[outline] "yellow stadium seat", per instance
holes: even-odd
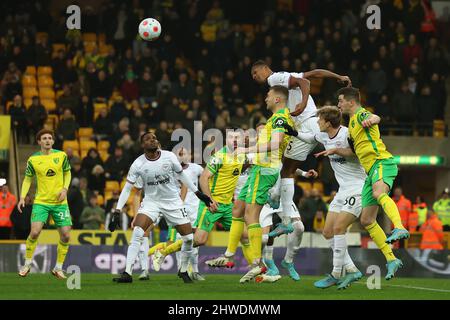
[[[22,78],[22,85],[25,87],[36,87],[37,84],[36,77],[33,75],[24,74]]]
[[[96,42],[86,41],[84,43],[84,49],[87,54],[88,52],[88,54],[93,52],[93,51],[97,46]]]
[[[48,40],[48,36],[49,37],[47,32],[36,32],[36,40],[40,42],[43,38],[47,38]]]
[[[63,95],[64,91],[63,90],[60,90],[56,91],[56,99],[60,99],[58,98]]]
[[[98,205],[103,206],[105,202],[105,200],[103,196],[99,194],[98,196],[97,194],[97,203]]]
[[[83,137],[88,137],[89,139],[92,138],[93,132],[93,128],[89,127],[80,127],[78,131],[78,135],[80,138]]]
[[[48,75],[38,76],[38,83],[39,89],[43,88],[44,87],[48,87],[52,88],[54,84],[52,77],[46,76]]]
[[[27,109],[31,106],[32,102],[32,99],[30,98],[24,98],[24,104]]]
[[[39,66],[37,69],[38,76],[47,75],[47,76],[51,76],[52,74],[52,67],[50,66]]]
[[[122,180],[120,184],[120,188],[123,189],[127,181],[126,177],[125,179]]]
[[[25,72],[26,75],[31,75],[36,76],[37,71],[35,66],[27,66]]]
[[[105,162],[106,162],[109,157],[109,155],[107,151],[103,150],[99,150],[98,152],[99,152],[100,157],[104,163]]]
[[[48,112],[52,112],[56,110],[56,104],[54,100],[52,99],[42,99],[41,102],[42,104]]]
[[[56,43],[52,45],[53,53],[55,53],[62,49],[63,50],[65,51],[66,49],[66,45],[63,43]]]
[[[69,148],[70,148],[75,151],[75,149],[78,153],[79,147],[79,142],[76,140],[65,140],[63,143],[63,150],[65,151]]]
[[[110,142],[108,141],[104,141],[102,140],[98,142],[97,147],[99,151],[104,151],[108,150],[110,146]]]
[[[312,187],[311,183],[307,182],[298,182],[298,186],[299,186],[305,191],[311,190],[312,188]]]
[[[80,148],[81,150],[85,150],[87,151],[92,148],[96,149],[97,148],[96,143],[95,141],[87,140],[81,140],[80,143]]]
[[[112,198],[112,191],[106,191],[105,189],[105,195],[104,199],[105,197],[105,202]]]
[[[100,44],[102,43],[106,43],[106,37],[105,33],[100,33],[98,36],[98,43]]]
[[[113,181],[109,180],[107,181],[106,182],[105,187],[105,191],[110,191],[119,190],[119,186],[120,187],[118,182],[117,181]]]
[[[319,192],[323,194],[324,188],[323,183],[321,182],[314,182],[313,184],[313,188],[318,190]]]
[[[23,98],[27,99],[31,99],[34,96],[38,96],[39,94],[39,93],[36,87],[35,87],[28,86],[23,88]]]
[[[97,40],[97,35],[94,33],[83,33],[82,36],[82,40],[86,42],[96,42]]]
[[[39,96],[41,100],[44,99],[50,99],[55,100],[55,93],[53,89],[45,87],[41,87],[39,92]]]
[[[112,50],[112,45],[108,45],[103,43],[100,43],[98,53],[103,56],[105,56],[109,54]]]
[[[51,120],[53,122],[55,127],[57,127],[58,123],[59,123],[59,119],[57,115],[55,114],[49,114],[47,120]]]
[[[88,150],[86,149],[81,149],[80,152],[80,158],[83,159],[87,156],[88,152]]]
[[[433,123],[433,136],[438,138],[445,137],[445,122],[442,120],[434,120]]]
[[[52,120],[47,119],[44,124],[43,128],[46,129],[50,130],[54,130],[56,129],[54,124]]]

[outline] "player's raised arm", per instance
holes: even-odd
[[[333,78],[342,83],[347,83],[347,87],[351,87],[352,86],[351,79],[347,76],[334,73],[328,70],[322,69],[315,69],[310,71],[304,72],[303,76],[308,79],[313,78]]]
[[[213,177],[215,175],[208,168],[207,170],[203,170],[203,171],[199,179],[199,182],[200,188],[204,194],[211,198],[212,202],[210,207],[210,211],[213,212],[217,211],[218,205],[218,203],[212,199],[211,191],[209,185],[209,179]]]
[[[372,126],[377,125],[381,122],[381,118],[378,116],[374,114],[370,114],[367,118],[367,119],[361,121],[361,125],[365,128],[369,128]]]
[[[308,133],[299,132],[287,123],[284,123],[283,127],[285,128],[286,132],[285,132],[287,135],[295,137],[300,140],[307,143],[313,143],[317,142],[317,141],[314,134]]]
[[[297,116],[303,112],[306,107],[310,92],[310,81],[304,78],[298,78],[291,76],[290,76],[288,85],[290,89],[298,87],[300,88],[302,95],[302,100],[298,105],[297,103],[296,108],[292,113],[291,111],[291,116]]]
[[[316,158],[320,156],[327,156],[335,154],[344,157],[350,157],[355,155],[352,149],[350,148],[332,148],[334,149],[330,149],[314,154],[314,155]]]

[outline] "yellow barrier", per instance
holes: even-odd
[[[73,245],[128,245],[131,237],[132,232],[131,230],[125,231],[119,231],[111,232],[103,230],[72,230],[71,235],[70,244]],[[57,244],[59,240],[59,234],[57,230],[43,230],[40,235],[38,240],[39,244]]]

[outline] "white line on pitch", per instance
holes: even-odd
[[[440,289],[431,288],[421,287],[412,286],[400,285],[386,284],[382,284],[382,286],[395,287],[397,287],[409,289],[414,289],[428,291],[443,292],[450,293],[450,290]],[[355,283],[363,285],[367,285],[365,283],[361,282],[355,282]]]

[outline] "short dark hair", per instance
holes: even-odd
[[[284,96],[286,101],[288,100],[289,92],[287,88],[283,86],[277,85],[273,86],[272,86],[269,91],[273,91],[278,94],[280,94]]]
[[[346,100],[353,100],[359,103],[360,103],[360,92],[358,88],[352,87],[345,87],[340,89],[337,91],[337,95],[339,98],[339,95],[343,95]]]
[[[262,67],[267,66],[267,63],[264,61],[262,60],[258,60],[254,62],[252,66],[252,70],[253,69],[257,67]]]
[[[55,139],[55,135],[53,130],[47,129],[41,129],[41,130],[37,132],[36,137],[36,141],[40,141],[41,137],[45,134],[49,134],[51,135],[53,139]]]
[[[337,128],[340,126],[341,122],[341,118],[342,116],[340,110],[335,106],[324,106],[317,110],[317,116],[327,122],[330,122],[333,128]]]

